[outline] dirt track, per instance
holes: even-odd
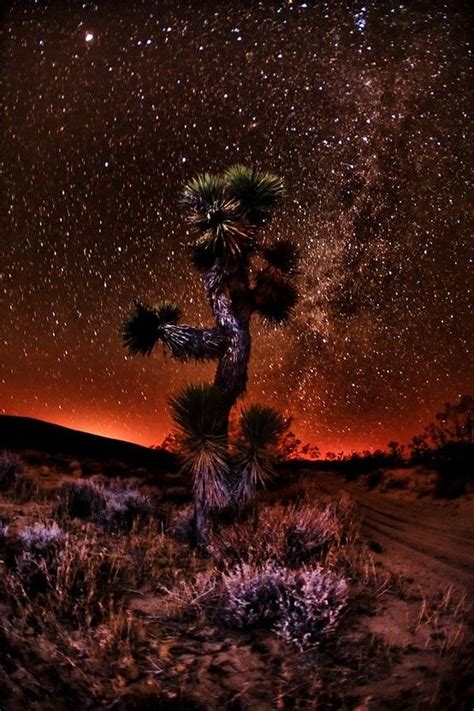
[[[416,577],[421,582],[436,582],[452,584],[470,591],[474,591],[474,531],[473,502],[442,502],[427,498],[414,500],[406,497],[400,500],[389,494],[369,492],[360,484],[346,485],[342,478],[325,472],[316,474],[323,492],[334,493],[340,489],[348,490],[359,506],[362,517],[363,532],[369,541],[375,542],[382,546],[384,563],[388,567]]]

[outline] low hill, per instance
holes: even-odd
[[[133,443],[76,430],[34,418],[4,415],[0,419],[0,449],[7,449],[24,451],[29,450],[43,452],[54,455],[60,454],[84,459],[107,460],[116,460],[135,467],[145,467],[158,468],[170,471],[176,470],[176,456],[162,449],[150,449]]]

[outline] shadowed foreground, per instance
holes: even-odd
[[[371,492],[360,483],[344,487],[340,476],[315,470],[281,473],[279,482],[261,497],[258,526],[252,514],[208,529],[208,557],[199,557],[190,545],[190,485],[169,474],[166,485],[147,484],[144,470],[130,470],[131,478],[110,479],[113,466],[30,456],[28,464],[17,463],[20,475],[11,477],[0,494],[0,696],[4,709],[114,708],[119,709],[357,709],[469,709],[471,625],[466,593],[472,580],[467,569],[472,557],[472,537],[467,530],[469,500],[449,504]],[[108,478],[100,477],[101,468],[108,468]],[[86,470],[96,476],[82,477]]]

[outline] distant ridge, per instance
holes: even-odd
[[[7,415],[0,415],[0,449],[29,450],[101,460],[117,460],[129,465],[158,468],[172,471],[176,469],[176,456],[162,449],[150,449],[137,444],[81,431],[33,418]]]

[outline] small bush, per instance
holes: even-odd
[[[279,505],[261,508],[257,531],[249,520],[222,529],[211,536],[210,551],[216,558],[229,564],[249,563],[260,565],[272,561],[291,567],[296,567],[302,563],[312,560],[324,560],[332,548],[339,546],[347,540],[349,535],[355,535],[354,514],[354,507],[349,497],[342,497],[338,500],[324,505],[317,505],[304,503],[287,507]]]
[[[316,646],[336,629],[342,611],[347,602],[347,584],[344,579],[326,571],[320,565],[312,569],[291,570],[271,563],[261,568],[245,564],[222,576],[223,591],[222,616],[227,623],[238,628],[262,627],[271,629],[284,639],[303,649],[309,646]]]
[[[372,490],[378,486],[384,481],[385,477],[384,472],[380,469],[375,469],[367,475],[367,486],[369,490]]]
[[[59,490],[59,500],[54,512],[60,516],[68,516],[72,518],[79,518],[101,524],[105,528],[112,530],[130,530],[135,522],[143,522],[151,516],[152,506],[150,499],[136,490],[119,487],[106,487],[95,481],[79,481],[64,482]]]
[[[7,451],[2,451],[0,454],[0,491],[9,491],[13,489],[24,473],[25,467],[23,462],[19,456]]]
[[[474,451],[474,443],[450,442],[434,451],[432,455],[434,467],[437,473],[437,479],[435,491],[435,496],[445,498],[455,498],[466,493],[473,488],[474,480],[474,469],[472,464]]]
[[[55,522],[49,525],[38,522],[23,528],[18,537],[22,548],[22,553],[16,557],[14,567],[25,591],[32,596],[47,591],[51,586],[51,580],[57,570],[57,552],[65,541],[65,535]]]
[[[135,523],[142,523],[148,519],[152,512],[152,506],[150,498],[133,489],[106,489],[105,506],[103,510],[98,514],[97,520],[106,528],[116,530],[130,530]]]
[[[170,525],[169,534],[177,541],[182,543],[193,544],[195,541],[194,508],[191,504],[178,510],[173,517]]]
[[[0,582],[0,599],[9,600],[13,610],[21,616],[33,614],[41,618],[44,614],[53,613],[55,618],[70,622],[74,627],[96,625],[121,609],[124,592],[133,578],[133,571],[130,559],[123,555],[123,551],[104,546],[95,532],[82,532],[80,536],[63,532],[54,526],[40,528],[40,524],[25,529],[21,538],[27,548],[16,557],[14,565],[9,567]]]
[[[54,522],[49,525],[41,523],[35,523],[24,528],[19,534],[19,538],[24,548],[31,553],[43,553],[55,548],[64,541],[64,533],[60,527]]]
[[[66,481],[62,483],[58,493],[58,503],[54,513],[60,516],[66,516],[88,520],[93,520],[97,518],[104,509],[106,505],[106,496],[104,487],[92,481],[78,480],[80,481]]]

